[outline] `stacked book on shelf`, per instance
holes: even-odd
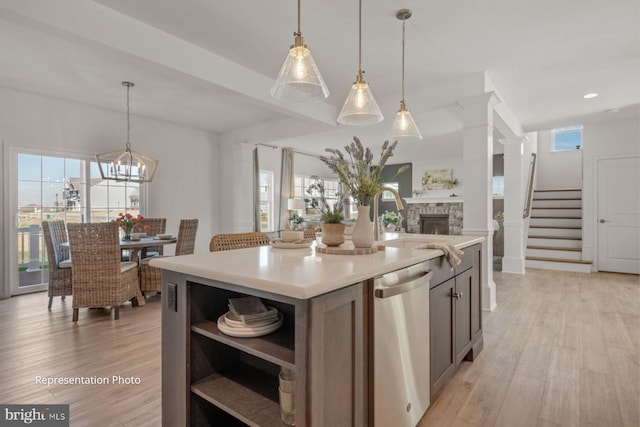
[[[256,337],[268,334],[278,329],[283,323],[283,315],[276,308],[265,306],[259,298],[251,296],[246,297],[236,298],[229,298],[229,311],[219,317],[217,322],[218,328],[224,334],[236,337]]]

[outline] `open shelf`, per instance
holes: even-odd
[[[210,321],[203,321],[191,326],[193,332],[225,344],[255,356],[284,367],[291,369],[295,368],[294,336],[293,325],[285,322],[281,328],[269,334],[260,337],[250,338],[237,338],[226,335],[219,330],[216,322]]]
[[[274,426],[279,427],[283,426],[280,416],[280,411],[278,399],[278,378],[247,365],[243,365],[230,373],[216,373],[206,377],[191,385],[191,392],[209,402],[250,426]]]

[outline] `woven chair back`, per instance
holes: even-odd
[[[193,254],[195,245],[196,235],[198,224],[198,219],[182,219],[180,222],[175,252],[176,256]]]
[[[213,236],[210,242],[210,252],[230,250],[269,245],[270,240],[267,234],[262,232],[249,232],[247,233],[221,234]]]
[[[68,241],[67,234],[64,221],[60,220],[43,221],[42,226],[48,260],[48,284],[49,308],[51,308],[52,301],[50,297],[72,295],[72,272],[71,268],[58,268],[60,262],[69,259],[69,255],[68,251],[62,249],[61,244]]]
[[[164,234],[166,231],[166,218],[145,218],[143,224],[146,229],[148,225],[148,230],[145,230],[147,236],[156,236],[159,234]],[[147,248],[147,252],[156,252],[160,255],[164,254],[163,253],[163,246],[155,246]],[[141,232],[144,230],[140,230]]]

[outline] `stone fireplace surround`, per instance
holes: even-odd
[[[406,231],[409,233],[420,233],[420,215],[449,215],[449,235],[461,235],[463,224],[463,203],[406,203],[406,211],[407,224]]]

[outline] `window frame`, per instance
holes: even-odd
[[[550,142],[551,146],[550,148],[552,153],[574,152],[583,148],[583,125],[574,125],[572,126],[568,126],[557,128],[551,129],[550,133],[551,135]],[[569,134],[570,133],[579,133],[580,141],[579,147],[576,147],[564,149],[558,149],[557,146],[556,136]]]
[[[275,232],[275,194],[274,190],[275,180],[275,172],[271,170],[259,169],[259,194],[261,195],[264,193],[261,191],[262,185],[262,175],[265,174],[268,176],[268,181],[267,186],[265,193],[267,193],[267,204],[268,208],[267,219],[267,228],[265,229],[262,228],[262,216],[261,214],[260,226],[260,230],[267,233],[271,232]],[[263,201],[261,196],[260,199],[260,205],[262,206]]]

